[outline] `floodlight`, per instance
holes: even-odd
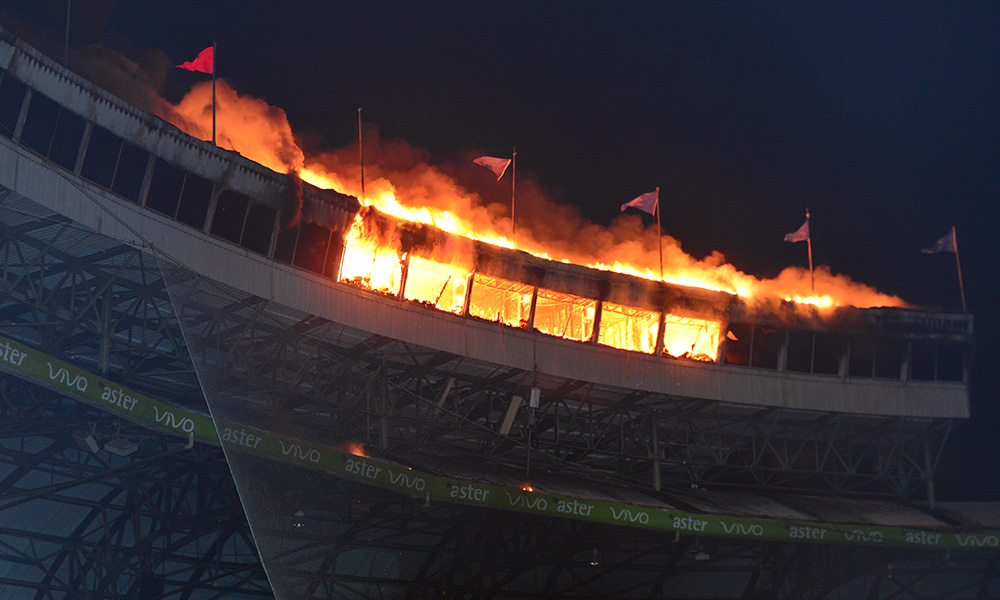
[[[129,441],[122,438],[116,438],[105,444],[105,450],[113,454],[124,457],[134,453],[137,449],[137,445]]]

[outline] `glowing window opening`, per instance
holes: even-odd
[[[360,236],[357,231],[359,227],[355,226],[346,238],[344,253],[339,281],[375,291],[393,295],[397,295],[402,279],[402,264],[394,248],[383,246],[369,239]]]
[[[691,358],[706,361],[715,361],[718,351],[721,326],[719,322],[687,317],[683,317],[671,314],[665,314],[664,321],[663,352],[671,356]]]
[[[535,311],[533,320],[534,328],[543,333],[579,341],[588,341],[592,335],[596,311],[596,300],[539,288],[537,295]]]
[[[533,287],[517,282],[475,273],[470,296],[469,315],[483,319],[521,328],[526,328],[529,320]]]
[[[621,349],[642,352],[652,354],[655,350],[656,342],[659,326],[659,319],[660,313],[648,310],[611,303],[603,303],[599,332],[599,343]]]
[[[408,300],[420,302],[434,307],[440,310],[456,314],[462,314],[468,281],[468,269],[438,262],[411,255],[405,283],[403,297]]]

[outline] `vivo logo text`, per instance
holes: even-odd
[[[506,494],[508,501],[511,506],[516,506],[541,511],[546,511],[548,507],[548,501],[544,498],[538,496],[529,498],[527,495],[513,495],[508,492]]]
[[[54,371],[52,364],[47,362],[50,380],[54,380],[63,385],[81,392],[86,392],[89,383],[85,376],[79,375],[71,377],[69,373],[65,368],[61,367]]]
[[[192,433],[194,429],[194,423],[192,419],[188,417],[178,419],[176,415],[171,411],[166,410],[160,411],[159,407],[153,405],[155,413],[155,418],[157,423],[165,425],[169,428],[182,431],[186,433]]]
[[[884,538],[882,533],[878,531],[869,531],[867,532],[855,529],[844,534],[846,540],[851,541],[878,542],[883,542]]]
[[[648,524],[649,520],[649,514],[643,511],[637,511],[633,513],[630,509],[624,508],[619,510],[612,506],[610,509],[614,520],[630,523],[637,522],[644,525]]]
[[[996,548],[1000,543],[1000,539],[995,535],[969,535],[965,536],[956,534],[956,538],[961,547],[987,547]]]
[[[412,479],[410,474],[404,472],[396,474],[392,470],[388,470],[390,483],[397,486],[419,491],[424,491],[426,487],[426,482],[423,478],[414,476]]]
[[[320,452],[315,449],[310,449],[306,451],[298,444],[291,444],[286,447],[285,441],[278,439],[279,443],[284,456],[290,456],[297,459],[311,462],[315,464],[319,462],[321,458]]]
[[[742,523],[731,523],[721,522],[724,531],[730,534],[735,533],[740,535],[749,536],[762,537],[764,533],[762,525],[758,524],[746,525]]]

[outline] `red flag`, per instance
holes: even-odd
[[[511,164],[512,159],[499,158],[486,156],[482,156],[473,160],[473,163],[487,168],[494,172],[498,181],[502,178],[507,168]]]
[[[201,51],[195,60],[185,62],[176,66],[185,70],[214,74],[214,46],[210,46]]]

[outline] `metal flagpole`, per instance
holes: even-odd
[[[967,313],[966,301],[965,297],[963,280],[961,270],[957,239],[956,229],[954,225],[952,228],[952,239],[954,246],[956,259],[956,263],[961,296],[963,313]]]
[[[70,26],[71,0],[67,0],[67,5],[66,28],[65,35],[64,58],[64,63],[67,68],[69,67],[68,60],[68,52],[69,42]]]
[[[806,209],[807,227],[808,234],[807,237],[808,254],[811,284],[811,291],[814,296],[815,294],[815,287],[811,241],[811,227],[809,227],[810,213],[808,208]]]
[[[657,185],[656,192],[656,202],[655,209],[657,220],[657,233],[659,254],[660,270],[660,279],[663,280],[663,267],[662,244],[662,235],[660,215],[660,189]]]
[[[212,69],[213,85],[212,116],[212,139],[213,145],[217,145],[216,138],[216,81],[217,47],[215,38],[213,37]]]
[[[361,173],[361,198],[363,204],[365,200],[364,162],[363,155],[363,143],[361,119],[362,107],[357,108],[358,116],[359,148],[359,150]]]
[[[512,192],[511,209],[512,235],[511,241],[514,245],[516,238],[515,213],[516,182],[516,146],[514,146],[511,162],[512,162]]]

